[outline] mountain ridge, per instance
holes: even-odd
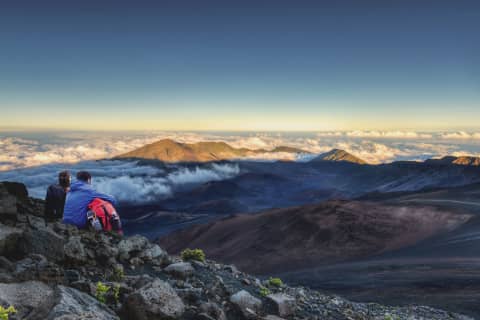
[[[130,158],[153,159],[165,162],[205,162],[236,159],[249,157],[253,158],[257,155],[264,153],[276,153],[280,152],[285,153],[310,154],[310,152],[297,148],[285,146],[280,146],[271,150],[261,149],[235,148],[223,141],[214,141],[191,143],[183,143],[175,141],[171,139],[163,139],[158,141],[141,147],[129,152],[114,157],[114,159]]]
[[[367,164],[367,162],[363,160],[344,150],[338,149],[335,148],[325,153],[323,153],[310,160],[310,162],[328,161],[343,162],[347,162],[359,164]]]

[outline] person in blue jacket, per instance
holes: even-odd
[[[81,171],[76,174],[77,181],[71,184],[69,192],[67,193],[63,215],[63,223],[74,225],[80,228],[87,228],[87,216],[88,206],[95,198],[99,198],[109,202],[115,206],[116,202],[115,198],[109,195],[97,192],[91,185],[91,174],[85,171]]]

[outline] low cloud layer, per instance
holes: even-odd
[[[58,171],[68,170],[74,175],[77,171],[88,170],[93,175],[92,184],[97,190],[115,196],[119,201],[139,204],[161,200],[170,197],[178,189],[187,185],[198,184],[232,178],[239,174],[239,166],[232,164],[208,164],[192,167],[174,166],[166,170],[149,166],[139,166],[136,161],[88,161],[67,165],[59,165],[55,164],[0,172],[0,181],[16,181],[25,183],[31,196],[43,199],[48,186],[56,182]]]
[[[380,163],[401,160],[423,160],[430,157],[439,157],[450,154],[461,155],[480,155],[480,132],[425,132],[403,131],[333,131],[313,133],[268,133],[254,134],[250,133],[240,134],[169,132],[119,133],[16,133],[0,133],[0,171],[57,163],[62,164],[75,163],[81,161],[110,158],[161,139],[168,138],[183,142],[193,143],[201,141],[223,141],[235,147],[270,150],[279,146],[293,146],[317,154],[336,148],[343,149],[371,163]],[[252,160],[268,161],[283,159],[302,161],[309,158],[302,155],[280,152],[272,153],[256,154]],[[180,180],[182,175],[178,173]]]

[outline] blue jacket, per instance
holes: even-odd
[[[70,224],[77,226],[79,228],[85,228],[87,225],[87,216],[88,206],[95,198],[99,198],[109,202],[115,206],[116,202],[112,196],[95,191],[91,185],[82,181],[77,181],[71,184],[70,190],[67,194],[64,208],[63,223]]]

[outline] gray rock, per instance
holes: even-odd
[[[125,306],[128,319],[145,320],[154,320],[177,319],[185,312],[185,306],[183,302],[172,287],[166,282],[156,278],[154,281],[141,288],[128,296]]]
[[[15,316],[19,319],[38,320],[43,320],[52,306],[54,305],[54,290],[44,283],[36,281],[25,282],[6,284],[0,283],[0,301],[4,305],[8,306],[11,305],[15,307],[17,311]]]
[[[84,245],[82,244],[80,236],[72,236],[64,246],[64,250],[65,258],[73,262],[82,263],[88,262],[87,261],[88,257],[87,256]]]
[[[161,248],[158,244],[154,244],[141,252],[139,256],[139,258],[140,258],[148,262],[150,262],[154,265],[162,266],[166,264],[168,261],[168,255],[166,251]]]
[[[141,252],[148,244],[148,240],[144,237],[139,235],[136,235],[123,240],[118,244],[118,250],[119,258],[124,261],[129,260],[132,256]]]
[[[118,320],[119,318],[115,313],[92,297],[75,289],[62,286],[59,286],[57,292],[59,299],[57,303],[48,315],[47,320],[78,320],[82,319],[111,320]]]
[[[22,231],[16,228],[11,227],[0,224],[0,255],[7,256],[17,250],[17,244],[22,234]]]
[[[281,318],[277,316],[273,315],[268,315],[264,317],[263,320],[286,320],[283,318]]]
[[[216,320],[227,320],[226,314],[225,313],[223,309],[219,307],[216,303],[208,302],[207,302],[200,305],[200,311],[212,318]]]
[[[257,298],[253,296],[248,292],[244,290],[242,290],[230,296],[230,302],[235,306],[236,306],[243,316],[247,319],[253,319],[256,317],[256,313],[260,310],[262,306],[262,301]]]
[[[31,229],[27,231],[29,232],[24,232],[23,237],[19,241],[19,250],[25,254],[35,253],[36,254],[40,254],[44,256],[51,261],[62,262],[64,258],[64,247],[65,239],[60,235],[55,232],[51,229],[43,226],[43,228],[39,229]]]
[[[2,182],[1,184],[0,182],[0,221],[16,221],[17,213],[17,201],[16,197],[10,194],[7,189]]]
[[[194,269],[190,263],[186,262],[177,262],[179,263],[175,263],[171,264],[164,269],[164,273],[165,272],[174,276],[181,279],[185,279],[192,275],[194,271]]]
[[[267,296],[268,301],[272,304],[276,315],[280,316],[281,317],[287,317],[294,314],[296,306],[296,302],[295,298],[283,293],[274,293],[276,294],[271,294]]]

